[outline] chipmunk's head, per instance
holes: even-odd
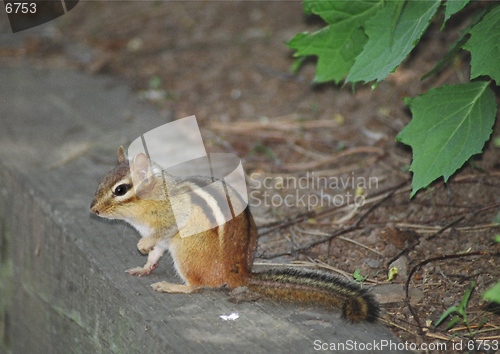
[[[146,208],[148,202],[165,199],[165,197],[162,179],[155,178],[149,159],[144,153],[137,154],[132,161],[126,159],[123,147],[118,148],[118,155],[119,165],[106,175],[100,183],[90,208],[91,212],[99,216],[112,219],[121,219],[128,220],[136,216],[140,215],[140,210]]]

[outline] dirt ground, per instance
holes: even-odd
[[[145,102],[159,107],[164,118],[175,119],[196,114],[209,150],[231,152],[241,157],[248,177],[250,200],[261,234],[256,263],[293,263],[337,271],[350,277],[358,269],[366,285],[385,284],[378,298],[383,307],[382,320],[401,340],[419,344],[460,341],[469,352],[496,352],[492,350],[466,348],[470,340],[489,340],[492,346],[500,340],[500,320],[493,306],[482,299],[482,293],[500,280],[499,259],[490,254],[499,250],[493,239],[500,231],[500,156],[498,148],[490,143],[445,184],[441,179],[409,200],[411,148],[395,143],[396,134],[411,120],[411,114],[400,98],[424,93],[430,86],[467,82],[469,57],[465,53],[435,76],[423,81],[419,78],[433,67],[467,21],[466,17],[457,19],[449,31],[439,32],[440,23],[436,22],[407,60],[374,91],[368,86],[313,85],[315,62],[310,60],[296,75],[291,75],[292,53],[284,43],[298,32],[320,28],[322,21],[304,16],[300,2],[80,2],[74,10],[53,23],[48,30],[27,37],[22,47],[0,47],[0,62],[15,65],[29,63],[38,67],[78,68],[94,75],[111,75],[127,81]],[[450,306],[459,305],[473,281],[475,286],[466,308],[468,327],[461,319],[448,331],[445,323],[435,328],[435,323]],[[403,301],[403,286],[412,268],[427,260],[445,255],[461,255],[454,258],[441,258],[424,264],[412,274],[409,283],[411,310]],[[328,242],[318,241],[340,230],[347,231]],[[391,267],[399,272],[392,280],[388,280]],[[119,123],[125,117],[113,117]],[[496,128],[492,137],[500,135]]]

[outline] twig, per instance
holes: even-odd
[[[230,125],[218,122],[211,122],[210,127],[211,129],[226,133],[248,135],[259,135],[265,132],[274,131],[278,132],[281,136],[285,137],[287,133],[307,129],[316,129],[335,128],[340,125],[332,119],[310,120],[300,120],[299,114],[291,114],[286,116],[272,118],[272,119],[260,121],[242,121],[234,122]]]
[[[463,340],[460,338],[447,336],[436,333],[426,332],[428,333],[425,333],[426,336],[431,338],[444,340],[445,341],[460,342]]]
[[[325,154],[312,151],[305,149],[295,143],[291,143],[286,145],[291,148],[291,149],[305,156],[316,159],[323,159],[325,158]]]
[[[354,206],[353,206],[351,211],[350,212],[339,219],[335,221],[338,224],[343,224],[349,221],[354,217],[357,212],[360,206],[356,205]]]
[[[308,162],[300,163],[289,163],[283,164],[283,168],[290,171],[294,171],[299,170],[299,171],[308,170],[314,169],[324,165],[332,163],[347,156],[355,154],[364,153],[373,153],[382,156],[383,150],[376,147],[369,147],[358,147],[346,150],[336,154],[327,157],[320,160]]]
[[[495,335],[497,336],[481,337],[477,339],[480,340],[484,340],[482,341],[493,340],[500,339],[500,335]]]
[[[425,240],[429,240],[434,238],[441,234],[449,228],[450,228],[455,225],[461,221],[465,218],[465,216],[461,216],[461,217],[449,223],[440,229],[436,232],[426,238],[425,239]],[[405,254],[407,254],[417,246],[420,242],[420,240],[418,240],[412,244],[399,252],[386,263],[388,266],[400,257]]]
[[[314,218],[316,219],[320,218],[325,217],[337,211],[344,210],[352,207],[349,205],[342,205],[340,206],[336,206],[329,208],[327,208],[319,212],[314,210],[307,212],[299,214],[294,218],[292,219],[282,221],[278,221],[266,224],[259,227],[259,230],[265,229],[267,230],[259,232],[259,237],[270,233],[302,222],[310,218]],[[388,196],[383,196],[383,193],[389,192],[390,195],[394,194],[398,194],[401,192],[401,188],[410,181],[409,178],[395,187],[393,187],[372,195],[367,199],[365,201],[365,205],[369,204],[378,200],[382,200]],[[406,190],[407,188],[402,189]]]
[[[311,258],[312,257],[307,257],[309,261],[310,262],[301,261],[297,261],[297,263],[302,264],[308,264],[311,266],[327,269],[328,269],[341,275],[347,279],[347,280],[352,281],[353,278],[352,275],[347,272],[337,268],[335,268],[323,262],[317,261]]]
[[[487,327],[492,327],[494,328],[482,329],[476,332],[477,333],[483,333],[489,331],[494,331],[499,329],[499,327],[491,324],[489,324],[487,323],[482,326],[476,325],[470,325],[471,330],[472,329],[477,329]],[[452,332],[464,331],[462,330],[467,330],[469,329],[465,326],[461,327],[453,328],[451,328],[447,331],[454,333]],[[477,319],[474,319],[469,322],[473,322]]]
[[[340,236],[337,238],[354,244],[355,244],[381,256],[385,256],[382,253],[359,242],[345,237]],[[327,233],[318,231],[314,231],[304,230],[298,229],[302,233],[319,236],[326,236],[329,234]]]
[[[422,229],[418,232],[423,233],[431,233],[442,228],[439,226],[433,226],[418,224],[402,223],[398,223],[394,225],[399,228],[403,228]],[[456,228],[457,231],[476,231],[485,228],[493,228],[500,227],[500,223],[489,223],[487,224],[480,224],[472,226],[465,226]]]
[[[360,225],[366,217],[374,211],[378,207],[387,200],[396,192],[397,188],[395,188],[389,193],[381,199],[376,203],[371,206],[367,211],[360,216],[354,224],[346,228],[327,235],[327,236],[318,240],[309,243],[305,245],[291,250],[286,252],[281,252],[268,255],[261,254],[259,258],[270,259],[285,255],[292,255],[298,252],[302,252],[310,249],[315,246],[323,243],[328,242],[333,239],[344,234],[348,233],[360,228]]]
[[[384,255],[380,252],[363,244],[359,242],[345,237],[340,236],[337,238],[354,244],[355,244],[368,250],[378,255],[383,257]]]
[[[465,219],[465,216],[462,216],[458,218],[444,226],[439,230],[435,233],[426,238],[426,240],[430,240],[442,234],[443,232],[457,224],[464,219]]]
[[[300,223],[312,217],[316,217],[320,214],[313,210],[308,212],[298,214],[294,219],[284,220],[274,222],[263,225],[258,228],[261,229],[266,229],[265,231],[259,232],[259,236],[263,236],[272,232],[278,230]],[[323,211],[324,212],[333,212],[331,211],[341,208],[339,207],[333,207]]]
[[[417,334],[406,328],[393,322],[389,320],[386,320],[387,323],[395,327],[405,331],[415,336],[417,336]]]

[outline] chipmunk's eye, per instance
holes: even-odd
[[[115,196],[122,196],[127,193],[128,190],[130,190],[131,186],[130,184],[122,184],[120,185],[119,185],[115,188],[114,193]]]

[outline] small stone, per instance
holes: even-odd
[[[375,269],[380,268],[381,264],[381,262],[380,260],[376,260],[368,258],[369,259],[365,259],[365,264],[369,267]]]
[[[371,293],[375,295],[377,301],[382,304],[392,304],[403,303],[405,298],[404,285],[402,284],[381,284],[373,287]],[[423,297],[423,293],[419,289],[410,287],[409,290],[410,303],[413,305],[421,301]]]
[[[408,277],[408,264],[409,264],[408,260],[406,256],[402,256],[393,262],[389,265],[389,269],[396,267],[398,271],[398,277],[397,275],[399,281],[406,281]]]
[[[232,302],[233,303],[238,303],[255,301],[261,298],[262,297],[261,295],[257,293],[252,291],[246,287],[242,286],[236,288],[230,292],[228,301]]]

